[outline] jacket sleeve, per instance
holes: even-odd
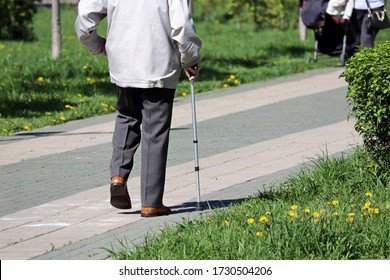
[[[187,0],[169,0],[170,19],[171,27],[172,28],[171,35],[172,38],[176,43],[181,56],[181,63],[183,67],[188,67],[200,63],[200,50],[202,43],[200,39],[197,34],[193,20],[191,15],[189,11],[188,2]]]
[[[354,6],[354,0],[348,0],[346,6],[344,14],[344,17],[342,18],[349,20],[351,17],[353,12]]]
[[[78,38],[82,45],[83,45],[93,53],[97,54],[101,53],[105,44],[105,39],[97,34],[96,30],[98,25],[107,15],[107,0],[80,0],[78,7],[78,14],[75,23],[75,30]]]

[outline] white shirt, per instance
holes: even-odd
[[[354,8],[358,10],[367,10],[367,5],[366,0],[355,0]],[[378,8],[384,6],[384,0],[367,0],[369,3],[370,8],[373,9]]]
[[[341,17],[345,19],[350,19],[351,16],[353,11],[353,6],[354,0],[330,0],[327,7],[326,11],[329,15]]]
[[[111,82],[123,87],[151,88],[155,87],[176,89],[178,83],[181,67],[188,67],[199,63],[201,42],[196,32],[193,21],[188,8],[187,0],[80,0],[78,8],[78,14],[75,24],[75,29],[80,42],[92,52],[96,54],[101,53],[105,44],[109,65]],[[96,30],[98,23],[106,17],[108,23],[106,40],[97,34]]]

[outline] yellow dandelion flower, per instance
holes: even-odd
[[[116,110],[114,106],[111,105],[110,108],[111,111],[115,111]]]
[[[318,212],[314,212],[313,215],[314,218],[318,218],[320,215],[320,213]]]
[[[338,216],[338,213],[337,212],[333,212],[332,215],[332,217],[334,217]]]
[[[266,211],[265,214],[266,215],[270,215],[272,213],[270,211]]]
[[[371,208],[372,203],[370,202],[366,202],[364,205],[363,209],[367,209]]]
[[[298,217],[298,215],[294,212],[296,211],[293,210],[289,211],[289,216],[294,217]]]
[[[82,98],[84,96],[80,93],[79,93],[76,95],[80,98]]]
[[[268,219],[266,216],[261,216],[263,217],[260,217],[259,221],[265,224],[266,222],[267,224],[269,220]]]
[[[63,38],[65,40],[73,40],[77,37],[70,35],[64,35]]]
[[[86,65],[84,65],[83,68],[83,70],[87,70],[89,67]]]
[[[101,104],[102,107],[107,108],[109,107],[109,105],[103,102]]]
[[[304,211],[304,213],[310,213],[310,209],[309,208],[305,208]]]
[[[353,213],[348,213],[347,215],[348,217],[352,217],[352,218],[356,215]]]
[[[52,123],[55,124],[57,121],[58,120],[52,119]]]
[[[44,78],[41,76],[37,78],[37,81],[41,83],[44,81]]]
[[[258,237],[262,237],[263,235],[263,233],[259,231],[260,232],[256,232],[256,236]]]
[[[339,201],[337,200],[333,200],[331,204],[334,206],[335,206],[339,205]]]
[[[248,220],[247,218],[247,223],[249,224],[253,224],[255,220],[253,218],[249,218]]]
[[[70,109],[72,106],[68,104],[66,104],[65,107],[66,109]]]
[[[346,222],[353,223],[354,219],[353,217],[349,217],[345,220],[348,221]]]
[[[239,80],[237,79],[235,79],[234,82],[235,85],[238,85],[239,84]]]
[[[230,86],[228,84],[224,84],[223,86],[224,88],[228,88]]]
[[[369,213],[374,214],[379,214],[380,211],[379,208],[368,208]]]
[[[32,129],[29,125],[25,125],[24,127],[23,125],[23,129],[26,131],[31,131]]]
[[[320,221],[318,219],[314,219],[313,222],[315,224],[316,224]]]
[[[373,195],[371,192],[367,192],[366,191],[365,196],[370,197],[374,196]]]
[[[8,134],[9,132],[7,128],[4,128],[3,131],[4,134]]]
[[[236,78],[235,75],[230,75],[230,77],[229,78],[233,80]]]
[[[51,116],[53,114],[50,112],[45,112],[46,117],[47,116]]]
[[[297,205],[293,205],[289,208],[292,210],[294,210],[298,208],[298,206]]]
[[[224,225],[228,225],[230,223],[226,220],[225,220],[221,223]]]
[[[63,116],[60,116],[59,119],[61,121],[65,121],[67,119]]]
[[[188,95],[187,92],[182,92],[182,94],[181,95],[185,97],[186,96]]]

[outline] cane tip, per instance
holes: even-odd
[[[196,211],[203,211],[203,208],[200,202],[197,202],[195,208]]]

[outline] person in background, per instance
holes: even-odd
[[[163,204],[167,157],[174,96],[182,67],[190,81],[198,78],[200,67],[200,49],[202,44],[197,34],[187,0],[177,0],[173,1],[159,0],[80,0],[78,7],[78,15],[75,22],[75,28],[79,41],[94,54],[108,55],[110,77],[117,97],[117,113],[112,143],[113,151],[110,165],[111,181],[110,185],[111,205],[120,209],[132,209],[131,201],[127,186],[127,182],[133,167],[134,154],[141,143],[141,217],[169,215],[172,210]],[[100,22],[107,17],[107,35],[106,39],[98,35],[96,30]]]
[[[330,15],[339,21],[349,21],[353,12],[353,8],[354,0],[329,0],[328,5],[326,11],[326,13]]]
[[[368,17],[368,8],[367,1],[371,9],[375,9],[378,8],[383,7],[385,3],[384,0],[354,0],[354,7],[353,12],[351,18],[351,25],[352,31],[355,37],[355,46],[363,46],[373,48],[375,43],[375,39],[379,31],[380,30],[372,26]]]
[[[326,10],[326,13],[331,16],[334,21],[338,24],[342,24],[344,27],[344,32],[346,36],[344,52],[341,54],[340,59],[343,65],[345,64],[348,58],[352,56],[355,48],[356,43],[355,41],[353,32],[351,30],[351,25],[350,21],[353,11],[354,0],[329,0]]]

